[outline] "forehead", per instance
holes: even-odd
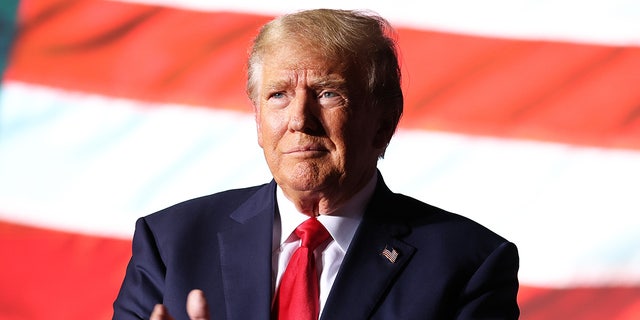
[[[332,77],[340,76],[347,79],[348,59],[337,57],[331,57],[317,48],[298,41],[289,41],[287,42],[278,42],[268,47],[263,53],[261,59],[261,64],[263,76],[268,74],[273,76],[280,75],[282,76],[295,74],[306,73],[310,76],[323,76],[332,75]]]
[[[300,64],[292,64],[288,63],[282,64],[265,64],[262,71],[261,92],[264,93],[274,90],[288,90],[297,87],[306,87],[315,90],[320,90],[330,88],[341,91],[346,94],[350,91],[349,88],[353,84],[348,81],[348,76],[339,68],[334,65],[323,60],[317,61],[305,61]]]

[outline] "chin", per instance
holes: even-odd
[[[323,184],[318,181],[311,179],[304,179],[297,178],[299,179],[290,179],[285,183],[290,189],[301,192],[312,192],[317,191],[322,189]]]
[[[286,163],[280,166],[281,170],[278,170],[277,176],[274,171],[275,180],[281,185],[285,185],[292,189],[302,191],[307,191],[322,190],[333,181],[337,180],[333,173],[336,172],[326,165],[326,161],[297,161],[293,163]]]

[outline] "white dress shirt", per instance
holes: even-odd
[[[320,314],[321,314],[334,281],[347,250],[359,225],[367,205],[375,189],[378,174],[374,174],[372,178],[365,187],[343,205],[330,215],[321,214],[317,218],[324,226],[331,236],[331,240],[320,246],[315,250],[316,265],[319,274],[320,304]],[[293,232],[296,227],[310,217],[308,215],[298,212],[294,204],[285,197],[280,187],[278,185],[276,197],[279,213],[274,220],[274,232],[272,258],[272,281],[274,292],[294,251],[300,246],[300,238]]]

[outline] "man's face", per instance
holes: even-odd
[[[263,150],[268,165],[276,181],[289,196],[317,197],[319,201],[328,200],[336,206],[348,199],[368,181],[375,172],[377,160],[387,142],[380,130],[381,115],[354,94],[358,79],[348,73],[344,63],[325,59],[298,45],[285,44],[272,49],[264,55],[257,96],[255,100],[258,141]]]

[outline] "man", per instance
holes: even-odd
[[[252,319],[285,318],[290,309],[302,308],[292,317],[298,319],[516,319],[520,313],[516,302],[518,255],[514,245],[473,221],[390,191],[376,168],[395,130],[402,113],[403,102],[395,44],[388,35],[392,28],[381,17],[361,12],[330,10],[310,10],[283,16],[265,25],[255,40],[249,61],[247,92],[255,108],[258,141],[274,179],[271,183],[246,189],[232,190],[185,202],[138,220],[133,242],[133,253],[120,294],[114,304],[114,319],[140,319],[150,315],[153,319],[231,319]],[[325,236],[315,249],[304,244],[307,239],[296,226],[310,222]],[[303,292],[298,290],[292,278],[302,273],[286,270],[304,262],[302,269],[309,270]],[[297,258],[298,247],[306,249],[307,260]]]

